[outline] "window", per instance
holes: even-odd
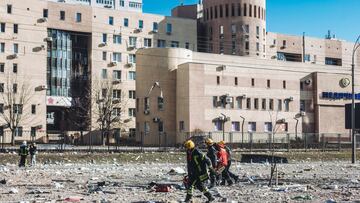
[[[125,0],[120,0],[120,5],[121,7],[125,7]]]
[[[136,63],[136,55],[134,54],[129,54],[128,62],[131,63]]]
[[[258,110],[259,108],[259,100],[260,99],[256,98],[254,100],[254,109]]]
[[[252,5],[250,3],[249,8],[249,17],[252,17]]]
[[[102,69],[101,75],[102,79],[107,79],[107,70],[106,69]]]
[[[284,79],[283,84],[283,89],[286,89],[286,81]]]
[[[144,109],[145,111],[149,111],[150,109],[150,100],[147,96],[145,99],[144,97]]]
[[[122,41],[121,35],[113,35],[113,43],[116,44],[121,44],[121,39]]]
[[[158,110],[160,111],[164,110],[164,98],[162,97],[158,97]]]
[[[0,83],[0,92],[3,93],[4,91],[4,83]]]
[[[262,110],[266,110],[266,99],[262,99]]]
[[[81,15],[81,13],[76,13],[76,22],[81,22],[82,13]]]
[[[19,86],[15,83],[14,85],[13,83],[13,93],[17,93],[18,87]]]
[[[333,58],[325,57],[325,64],[328,65],[342,66],[342,59]]]
[[[128,27],[129,25],[129,19],[128,18],[124,18],[124,27]]]
[[[136,80],[136,75],[135,71],[129,71],[129,80]]]
[[[278,111],[282,111],[282,100],[280,99],[278,99]]]
[[[121,108],[113,108],[112,111],[112,116],[121,116]]]
[[[107,35],[108,34],[104,33],[102,35],[102,41],[103,43],[107,43]]]
[[[221,120],[217,120],[213,122],[214,126],[214,130],[217,131],[222,131],[223,129],[222,121]]]
[[[44,18],[48,18],[48,9],[43,9],[43,16]]]
[[[13,27],[13,31],[16,35],[18,32],[18,24],[14,24]]]
[[[248,50],[249,50],[249,46],[250,46],[248,41],[246,41],[245,44],[245,49]]]
[[[15,135],[15,137],[22,137],[23,135],[23,127],[17,127],[14,129]]]
[[[13,66],[13,73],[17,73],[18,71],[18,65],[14,63]]]
[[[0,53],[4,53],[5,51],[5,43],[0,43]]]
[[[121,62],[121,53],[115,52],[113,54],[113,61],[120,62]]]
[[[248,132],[256,132],[256,122],[248,122]]]
[[[6,30],[6,24],[4,23],[0,23],[0,32],[3,32],[3,34]]]
[[[152,39],[148,38],[144,38],[144,47],[148,47],[146,48],[152,47]]]
[[[31,137],[36,137],[36,127],[31,127]]]
[[[136,117],[136,109],[134,108],[130,108],[128,109],[129,117]]]
[[[267,80],[267,88],[270,88],[271,87],[271,83],[270,80]]]
[[[139,20],[138,24],[138,28],[141,29],[145,28],[144,27],[144,25],[143,20]]]
[[[218,106],[218,97],[217,96],[213,96],[213,107],[217,108]]]
[[[269,101],[269,110],[274,110],[274,101],[275,100],[271,99]]]
[[[213,7],[210,7],[210,19],[213,19]]]
[[[235,132],[237,131],[238,133],[240,130],[240,122],[232,122],[232,131]]]
[[[8,4],[7,7],[7,12],[8,14],[12,14],[12,5]]]
[[[289,112],[289,100],[287,99],[284,100],[285,106],[285,111],[288,112]]]
[[[185,48],[188,49],[190,49],[190,43],[186,42],[185,44]]]
[[[166,32],[167,34],[171,34],[172,32],[172,24],[168,23],[167,22],[166,28]]]
[[[255,79],[253,77],[251,80],[251,86],[254,87],[255,87]]]
[[[237,10],[238,16],[241,16],[241,5],[242,4],[238,3],[238,10],[237,8],[238,12]]]
[[[131,99],[135,99],[136,97],[135,90],[130,90],[129,93],[129,98]]]
[[[304,57],[304,61],[306,62],[310,62],[311,59],[310,54],[305,54]]]
[[[108,21],[109,26],[110,25],[114,25],[114,20],[113,16],[109,16]]]
[[[138,46],[136,46],[137,42],[137,37],[131,37],[130,35],[129,40],[129,46],[131,46],[135,48]]]
[[[31,112],[32,114],[36,114],[36,105],[31,105]]]
[[[158,31],[158,23],[157,22],[153,22],[153,31],[156,32]]]
[[[60,20],[64,21],[65,19],[65,11],[60,11]]]
[[[246,100],[246,107],[247,109],[251,109],[251,100],[252,99],[248,98]]]
[[[113,98],[116,99],[121,99],[121,90],[113,90]]]
[[[286,40],[283,40],[283,47],[286,47]]]
[[[5,65],[4,63],[0,63],[0,73],[4,73]]]
[[[301,81],[300,84],[300,90],[303,91],[304,89],[304,82]]]
[[[181,131],[181,132],[185,130],[184,121],[180,121],[179,124],[179,131]]]
[[[179,42],[177,41],[171,41],[171,47],[176,48],[180,47],[179,46]]]
[[[136,98],[136,109],[138,113],[139,110],[139,98]]]
[[[300,112],[305,112],[306,110],[305,104],[305,100],[300,100]]]
[[[223,7],[221,4],[219,7],[219,17],[222,18],[223,16]]]
[[[254,16],[256,19],[257,15],[257,7],[258,6],[254,5]]]
[[[260,49],[260,45],[258,41],[256,44],[256,51],[258,51],[259,53]]]
[[[14,42],[13,47],[14,54],[17,54],[19,50],[18,49],[18,45],[19,44],[15,43]]]
[[[265,122],[264,127],[264,132],[272,132],[272,123],[270,122]]]
[[[2,102],[0,105],[0,113],[4,113],[4,104]]]
[[[16,114],[22,114],[23,106],[22,104],[14,104],[13,107],[13,113]]]
[[[223,38],[224,36],[224,26],[222,25],[220,25],[219,32],[220,38]]]
[[[235,15],[235,4],[231,4],[231,16],[234,17]]]
[[[138,9],[142,8],[142,3],[135,2],[131,2],[130,0],[129,5],[129,7],[132,8],[137,8]]]
[[[106,61],[107,59],[107,52],[103,51],[102,54],[102,60]]]
[[[256,26],[256,35],[259,36],[260,34],[260,30],[259,26]]]
[[[242,103],[243,99],[241,97],[237,97],[236,101],[237,99],[237,107],[238,109],[242,109]]]
[[[158,123],[158,130],[160,133],[164,132],[164,126],[163,121],[160,120]]]
[[[233,24],[231,26],[231,31],[232,35],[236,35],[236,26],[237,25]]]
[[[235,81],[234,82],[237,87],[238,84],[238,79],[239,78],[235,77]]]
[[[216,5],[214,8],[214,18],[217,19],[218,15],[218,8]]]
[[[220,76],[217,76],[216,81],[218,86],[219,84],[220,86]]]
[[[144,122],[144,133],[147,134],[150,132],[150,127],[149,122]]]
[[[159,38],[158,43],[158,47],[161,48],[165,48],[166,46],[166,41],[164,40],[160,40]]]
[[[121,80],[121,71],[119,70],[114,70],[113,73],[113,79],[116,80]]]

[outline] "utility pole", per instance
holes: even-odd
[[[359,39],[360,41],[360,34],[354,45],[352,56],[352,67],[351,71],[352,77],[352,95],[351,114],[351,125],[352,131],[351,129],[352,143],[352,164],[356,164],[356,144],[355,125],[355,55],[356,51],[360,46]]]
[[[305,32],[303,32],[303,38],[302,36],[303,44],[303,61],[305,64]]]

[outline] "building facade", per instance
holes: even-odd
[[[346,137],[349,131],[345,129],[345,104],[349,102],[351,88],[348,82],[351,77],[349,69],[342,67],[322,65],[307,63],[296,63],[253,58],[201,53],[183,49],[150,49],[138,51],[137,80],[137,98],[139,103],[137,113],[137,140],[142,142],[146,145],[174,145],[181,144],[191,132],[211,132],[215,141],[224,139],[228,142],[241,142],[241,133],[245,132],[248,140],[248,134],[253,133],[254,139],[261,139],[266,140],[275,128],[279,137],[286,138],[285,134],[311,134],[319,136],[323,133],[327,136],[341,134]],[[156,83],[160,87],[149,93],[149,88]],[[357,86],[356,100],[360,100],[360,90]],[[283,120],[280,126],[275,124],[277,120]],[[222,137],[222,131],[226,132],[226,136]],[[225,117],[228,121],[222,126]],[[159,100],[160,94],[163,99]]]
[[[3,78],[1,82],[6,93],[8,79],[16,79],[20,90],[20,83],[30,83],[32,91],[31,96],[31,102],[25,105],[23,110],[36,108],[36,114],[30,116],[28,120],[23,119],[19,126],[24,131],[31,131],[36,126],[37,138],[51,134],[55,135],[83,131],[96,131],[99,127],[98,119],[94,109],[94,92],[102,87],[98,84],[107,83],[111,84],[113,98],[121,99],[124,104],[121,114],[115,116],[128,121],[126,125],[116,128],[131,136],[135,133],[135,99],[136,57],[135,52],[139,49],[154,47],[179,47],[197,50],[196,27],[196,20],[162,16],[142,13],[141,6],[141,1],[67,1],[61,2],[32,0],[25,3],[14,0],[9,0],[0,2],[0,21],[1,25],[0,40],[1,45],[0,62]],[[16,138],[20,140],[29,139],[30,134],[22,133]]]

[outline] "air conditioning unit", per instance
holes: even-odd
[[[277,59],[277,56],[275,55],[270,58],[272,59]]]
[[[112,6],[110,5],[106,5],[103,7],[108,8],[112,8]]]
[[[273,48],[277,45],[273,44],[269,46],[271,47],[269,48]]]
[[[105,42],[103,42],[98,45],[101,47],[103,47],[107,45],[107,43]]]
[[[308,79],[303,82],[307,85],[310,85],[311,84],[311,80],[309,79]]]
[[[51,37],[47,37],[43,40],[47,42],[52,42],[53,40],[53,38]]]
[[[135,33],[139,33],[143,31],[142,30],[141,28],[138,28],[134,30]]]
[[[306,116],[306,112],[305,111],[301,111],[300,114],[302,117],[305,116]]]
[[[42,125],[38,125],[34,127],[38,130],[43,128],[43,126]]]
[[[47,85],[42,85],[38,87],[42,90],[47,90],[47,88],[48,90]]]
[[[40,22],[47,22],[48,20],[48,18],[46,17],[42,17],[44,18],[41,18],[37,21]]]
[[[231,97],[226,97],[225,100],[227,104],[229,104],[233,102],[233,98]]]
[[[129,67],[129,68],[134,66],[134,64],[132,63],[127,63],[126,66]]]
[[[224,65],[220,65],[222,66],[219,66],[215,69],[218,71],[222,71],[226,70],[226,66]]]
[[[119,63],[117,61],[113,61],[109,64],[112,66],[115,66]]]
[[[171,35],[173,33],[171,32],[166,32],[167,35]]]
[[[9,56],[13,59],[18,58],[18,54],[16,53],[13,54]]]
[[[284,49],[287,48],[286,45],[284,45],[280,47],[282,48],[280,49]]]
[[[245,99],[247,97],[246,94],[242,94],[244,95],[239,96],[240,98]]]
[[[289,97],[288,100],[290,101],[294,101],[294,98],[293,97]]]
[[[121,79],[115,79],[115,81],[114,79],[112,83],[115,84],[113,85],[120,84],[121,83]]]
[[[155,123],[159,123],[160,122],[160,118],[156,117],[154,118],[153,119],[154,124]]]
[[[147,115],[151,114],[150,113],[150,111],[148,110],[144,110],[144,114]]]
[[[128,48],[129,49],[131,50],[136,49],[136,45],[129,45]]]

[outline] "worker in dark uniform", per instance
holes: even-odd
[[[29,148],[30,156],[30,160],[31,166],[35,166],[36,164],[37,148],[36,143],[32,143],[32,145],[31,143]]]
[[[214,143],[212,139],[209,138],[205,140],[205,142],[207,146],[207,156],[211,161],[212,167],[215,168],[217,167],[217,149],[216,151]],[[213,188],[215,186],[217,177],[217,174],[213,172],[210,172],[210,184],[209,188]]]
[[[239,179],[239,176],[236,175],[230,171],[232,160],[231,154],[232,152],[231,148],[227,145],[226,145],[224,141],[220,141],[219,144],[223,145],[225,150],[226,150],[228,157],[228,164],[225,169],[230,178],[234,179],[235,183],[237,183]],[[225,181],[224,177],[223,179],[223,183]]]
[[[211,202],[215,200],[214,198],[208,190],[204,185],[204,182],[209,179],[208,169],[212,171],[213,171],[212,165],[210,160],[201,152],[196,148],[194,142],[190,140],[189,140],[185,142],[184,147],[186,148],[187,156],[187,164],[188,172],[189,186],[186,197],[185,202],[190,202],[192,198],[194,188],[196,187],[199,190],[204,193],[208,200],[207,202]]]
[[[19,152],[20,159],[19,166],[20,167],[25,167],[26,165],[27,158],[29,151],[28,153],[28,148],[27,143],[25,140],[20,147]]]

